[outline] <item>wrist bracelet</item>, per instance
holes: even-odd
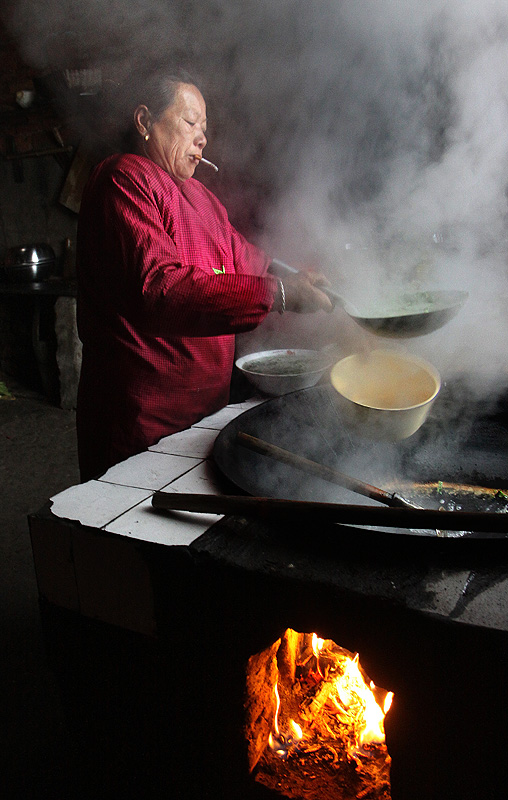
[[[280,292],[280,307],[278,310],[281,315],[285,312],[286,308],[286,302],[285,291],[284,286],[282,280],[278,279],[278,281]]]

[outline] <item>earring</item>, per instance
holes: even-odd
[[[144,137],[143,137],[145,142],[148,142],[149,138],[150,138],[148,133],[145,133]]]

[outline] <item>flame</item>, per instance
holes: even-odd
[[[373,691],[376,688],[372,681],[367,685],[359,667],[359,657],[357,653],[354,658],[346,661],[343,674],[335,679],[335,688],[338,696],[343,706],[348,712],[357,733],[359,746],[375,742],[381,743],[385,740],[383,720],[385,715],[383,710],[376,701]]]
[[[280,758],[287,759],[293,751],[307,747],[320,728],[331,733],[331,719],[335,717],[335,735],[345,741],[348,754],[353,759],[369,745],[381,745],[385,742],[384,720],[393,700],[393,692],[385,692],[364,676],[360,666],[358,653],[354,655],[339,647],[331,640],[320,639],[314,632],[311,638],[312,652],[316,660],[305,657],[303,645],[298,652],[296,661],[309,688],[308,694],[300,705],[302,725],[293,719],[280,722],[281,703],[278,685],[273,686],[276,705],[272,733],[269,739],[269,746]]]
[[[279,735],[278,719],[280,707],[280,698],[278,690],[278,685],[275,683],[274,692],[276,700],[276,709],[274,719],[274,732]]]
[[[280,707],[280,697],[277,684],[274,685],[274,694],[276,702],[276,708],[274,716],[273,731],[273,735],[271,731],[268,738],[268,746],[283,760],[287,759],[289,752],[295,748],[303,737],[303,732],[302,728],[297,722],[292,719],[289,720],[289,727],[292,732],[284,734],[280,732],[278,719]]]
[[[316,658],[316,667],[319,674],[323,677],[323,673],[322,673],[319,661],[319,655],[324,645],[325,640],[318,637],[316,633],[312,633],[312,647],[313,653]]]
[[[287,758],[287,749],[279,742],[273,737],[272,733],[269,734],[268,743],[269,747],[281,758]]]

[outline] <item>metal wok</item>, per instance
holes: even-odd
[[[347,314],[360,326],[380,336],[400,338],[410,338],[428,334],[442,327],[458,313],[468,298],[468,292],[455,290],[440,290],[398,294],[380,307],[372,305],[360,309],[332,289],[326,288],[321,290],[336,304],[340,305]],[[291,273],[296,274],[298,270],[277,259],[273,259],[271,271],[275,274]]]
[[[343,503],[351,508],[359,503],[379,508],[381,522],[373,530],[387,532],[386,512],[391,511],[368,499],[318,477],[314,477],[292,466],[246,449],[238,442],[238,431],[256,436],[312,460],[347,473],[355,478],[392,491],[398,491],[424,507],[437,509],[445,502],[445,509],[486,512],[508,511],[508,469],[504,455],[508,446],[508,423],[506,419],[488,418],[465,427],[463,436],[458,435],[456,425],[448,418],[441,423],[438,418],[430,419],[413,437],[398,443],[373,442],[350,433],[336,406],[333,387],[324,385],[299,391],[266,402],[242,414],[222,430],[215,443],[214,459],[222,473],[238,488],[256,497],[314,501],[322,503]],[[506,538],[508,534],[508,515],[503,512],[502,517],[506,522],[505,532],[459,531],[451,534],[452,538]],[[414,537],[437,538],[443,531],[420,529],[416,527],[389,527],[388,533],[405,534]],[[446,529],[446,514],[439,514],[443,519],[442,528]],[[499,531],[499,518],[496,512],[496,524]],[[354,524],[354,519],[348,518],[348,524]],[[453,499],[454,508],[448,508]]]

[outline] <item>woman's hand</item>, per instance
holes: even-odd
[[[285,310],[300,313],[310,313],[322,310],[330,313],[333,309],[333,304],[327,295],[321,290],[329,286],[329,282],[325,276],[320,272],[315,270],[304,271],[283,277],[283,283],[285,299]]]

